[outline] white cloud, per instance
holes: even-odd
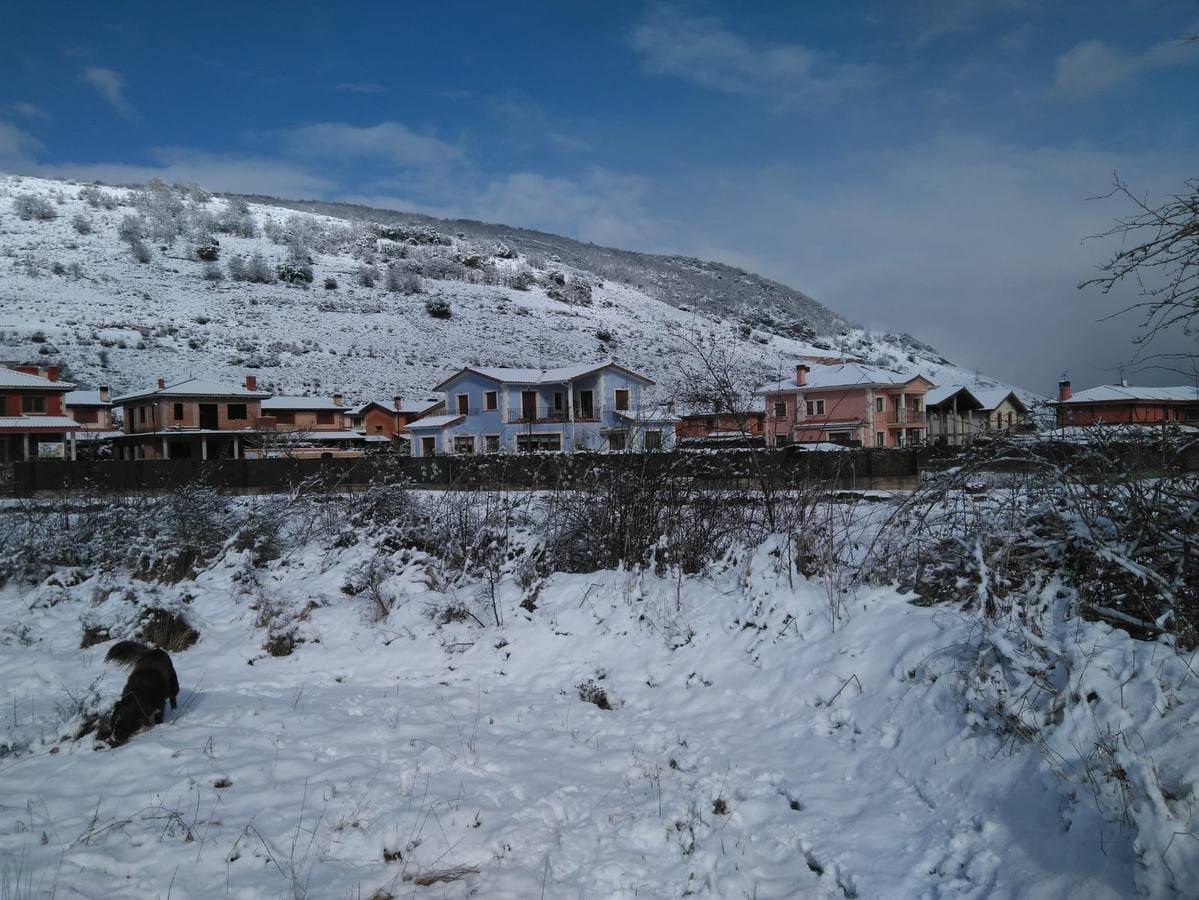
[[[147,165],[108,163],[66,163],[39,165],[27,169],[31,174],[119,184],[143,183],[155,177],[170,183],[197,183],[212,190],[242,193],[256,193],[294,199],[323,197],[335,186],[331,181],[292,163],[278,159],[248,155],[211,153],[176,147],[155,148],[149,154],[154,161]]]
[[[917,43],[923,45],[934,43],[944,38],[979,31],[988,21],[1037,5],[1031,0],[922,0],[909,6],[908,13],[916,28]]]
[[[41,143],[29,133],[10,123],[0,120],[0,170],[15,172],[27,171],[34,161],[36,155],[42,148]]]
[[[31,103],[17,101],[10,104],[9,108],[14,113],[27,119],[34,119],[47,120],[51,118],[50,114],[36,105]]]
[[[1099,39],[1081,42],[1056,58],[1052,93],[1059,97],[1073,100],[1082,99],[1103,93],[1122,81],[1148,70],[1189,64],[1199,59],[1199,45],[1174,39],[1163,41],[1139,53],[1127,53]]]
[[[135,114],[133,107],[126,95],[126,83],[124,77],[114,69],[96,66],[90,66],[83,69],[80,78],[91,88],[111,107],[123,117],[132,118]]]
[[[343,92],[367,94],[376,94],[389,92],[389,88],[381,84],[373,82],[343,82],[336,85],[336,89]]]
[[[1150,152],[1132,155],[1082,148],[1032,147],[957,136],[945,136],[910,145],[864,152],[813,178],[800,167],[785,166],[706,173],[703,190],[669,201],[685,228],[675,239],[686,253],[737,261],[806,292],[850,318],[877,329],[910,332],[934,345],[951,360],[1047,393],[1063,369],[1069,369],[1079,384],[1110,379],[1120,363],[1135,355],[1136,317],[1099,321],[1135,299],[1130,288],[1108,298],[1076,288],[1110,253],[1111,243],[1084,239],[1105,229],[1126,207],[1086,199],[1106,192],[1113,169],[1154,196],[1179,187],[1191,168],[1185,155]]]
[[[371,126],[355,126],[343,123],[325,122],[285,129],[278,133],[287,149],[294,154],[327,159],[381,159],[398,166],[426,166],[459,159],[463,156],[462,148],[432,135],[418,132],[399,122],[387,121]]]
[[[716,19],[688,17],[673,9],[663,9],[649,16],[632,33],[632,46],[639,52],[648,71],[678,77],[704,87],[732,94],[767,97],[787,105],[808,102],[828,102],[876,82],[879,73],[871,66],[843,62],[830,54],[817,52],[799,44],[757,44],[728,30]]]

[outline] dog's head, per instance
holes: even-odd
[[[148,722],[136,698],[131,695],[125,695],[116,703],[111,714],[98,731],[97,737],[111,746],[119,746],[126,742],[132,735]]]

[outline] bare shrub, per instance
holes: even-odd
[[[16,195],[13,200],[13,210],[21,220],[48,221],[57,218],[57,213],[53,204],[43,197],[30,193]]]
[[[86,216],[82,214],[77,214],[72,219],[72,227],[76,233],[82,235],[91,234],[94,230],[90,219]]]

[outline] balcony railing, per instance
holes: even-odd
[[[539,424],[552,423],[557,424],[571,422],[599,422],[598,410],[593,409],[585,411],[576,409],[572,418],[568,410],[545,407],[539,407],[533,410],[519,409],[511,410],[507,422],[511,424]]]
[[[893,425],[900,425],[923,426],[926,424],[925,414],[922,409],[914,409],[906,408],[904,409],[892,409],[887,420],[888,424]]]

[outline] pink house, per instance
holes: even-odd
[[[935,384],[921,375],[903,374],[859,363],[838,363],[830,365],[797,365],[794,380],[769,384],[758,392],[766,401],[765,429],[768,446],[822,442],[875,447],[904,447],[923,443],[926,438],[925,395]]]

